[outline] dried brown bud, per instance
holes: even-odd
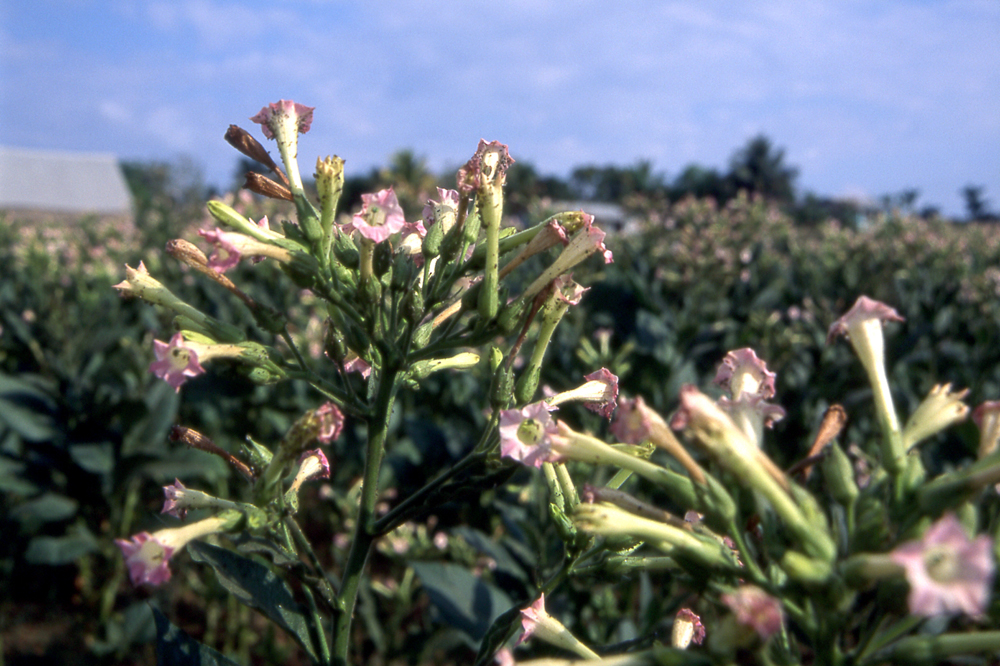
[[[293,198],[290,190],[282,185],[256,172],[246,172],[246,180],[243,187],[248,190],[271,198],[292,201]]]
[[[171,429],[170,434],[171,441],[179,441],[190,447],[210,453],[223,459],[249,480],[253,480],[254,475],[249,466],[231,454],[217,446],[211,439],[196,430],[175,424]]]
[[[236,289],[235,285],[224,275],[208,265],[207,257],[197,246],[183,239],[173,239],[168,241],[165,248],[167,253],[174,258],[184,263],[214,280],[226,288],[232,290]]]
[[[251,135],[245,130],[236,125],[231,124],[225,134],[224,139],[240,152],[273,171],[278,171],[278,167],[271,157],[266,149]]]

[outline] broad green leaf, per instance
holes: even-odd
[[[452,530],[453,534],[461,537],[473,548],[480,553],[489,557],[496,563],[496,571],[502,572],[520,581],[527,583],[529,579],[524,570],[507,549],[502,544],[492,540],[483,532],[467,526],[460,526]]]
[[[138,453],[153,453],[165,450],[169,428],[175,422],[180,401],[179,394],[165,382],[158,382],[152,385],[145,397],[147,414],[136,422],[125,435],[121,455],[126,456]]]
[[[42,564],[56,566],[68,564],[87,554],[97,551],[99,547],[95,538],[84,529],[71,534],[59,537],[43,536],[34,537],[29,543],[26,551],[25,558],[30,564]]]
[[[153,616],[156,626],[157,637],[156,648],[158,666],[238,666],[236,663],[215,650],[195,640],[185,632],[173,624],[157,609],[152,608]]]
[[[86,471],[95,474],[103,475],[111,473],[114,467],[114,455],[112,443],[101,443],[99,444],[76,444],[69,447],[69,453],[74,462]]]
[[[79,503],[74,499],[50,492],[19,505],[10,512],[11,517],[18,521],[28,534],[34,532],[43,524],[49,522],[55,522],[69,519],[76,514]]]
[[[17,433],[25,440],[33,442],[45,442],[55,440],[60,433],[55,420],[51,414],[36,410],[10,399],[10,396],[0,396],[0,425],[4,425]]]
[[[477,642],[483,637],[496,617],[511,608],[512,603],[509,597],[501,590],[476,578],[469,570],[457,564],[434,562],[415,562],[410,563],[419,578],[432,603],[445,622],[464,632]]]
[[[267,566],[229,550],[200,541],[191,544],[188,548],[194,560],[207,564],[215,570],[221,583],[243,604],[259,610],[294,637],[313,659],[318,659],[304,610],[294,598],[288,585]]]
[[[480,645],[476,658],[474,662],[475,666],[485,666],[485,664],[492,663],[493,655],[511,638],[520,622],[520,608],[512,607],[494,620],[485,635]]]

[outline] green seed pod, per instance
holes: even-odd
[[[260,367],[256,367],[248,369],[244,367],[247,376],[253,383],[261,385],[271,385],[283,380],[282,376],[267,369]]]
[[[393,262],[392,275],[390,286],[395,291],[401,291],[408,290],[410,287],[417,269],[412,257],[404,252],[399,252],[395,257]]]
[[[427,233],[422,242],[421,251],[424,257],[428,260],[438,256],[441,252],[442,245],[445,233],[443,224],[435,223],[427,231]]]
[[[471,245],[475,244],[478,239],[481,225],[481,219],[477,211],[468,216],[463,227],[463,241]]]
[[[387,242],[375,244],[373,260],[373,268],[375,275],[381,277],[387,273],[393,263],[393,253],[391,245]]]
[[[491,345],[489,352],[489,363],[491,372],[495,374],[503,360],[503,352],[495,345]]]
[[[273,456],[270,450],[264,446],[256,442],[248,435],[242,446],[247,458],[255,472],[262,470],[269,464]]]
[[[427,345],[430,340],[431,335],[433,331],[433,322],[427,322],[416,329],[412,338],[412,342],[414,349],[420,349]]]
[[[539,384],[541,367],[537,365],[535,365],[528,368],[519,378],[517,382],[514,394],[515,400],[517,404],[526,404],[531,402]]]
[[[482,282],[477,282],[470,287],[462,296],[462,309],[466,311],[476,309],[482,289]]]
[[[424,317],[424,303],[422,290],[418,288],[414,288],[407,293],[404,299],[404,315],[409,322],[415,324],[419,322]]]
[[[348,349],[346,340],[344,335],[336,326],[331,319],[328,319],[326,325],[326,332],[324,340],[324,350],[329,357],[337,363],[341,363],[346,359]]]
[[[549,512],[555,526],[560,537],[564,542],[569,543],[575,542],[577,535],[577,529],[572,521],[560,507],[553,503],[549,503]]]
[[[311,245],[317,246],[323,234],[318,212],[315,208],[304,195],[296,193],[293,197],[297,213],[299,225]]]
[[[495,410],[505,409],[509,403],[512,396],[513,386],[513,379],[511,371],[502,364],[494,374],[490,390],[490,401],[491,407]]]
[[[827,487],[835,501],[846,507],[851,505],[858,498],[859,490],[855,480],[853,466],[845,453],[836,442],[831,442],[827,448],[827,454],[821,463],[821,469]]]
[[[359,250],[351,238],[350,234],[342,232],[338,234],[333,246],[334,254],[338,261],[349,268],[355,269],[359,268],[360,256]]]
[[[498,326],[504,334],[509,335],[516,331],[521,321],[522,315],[524,311],[524,304],[522,300],[517,300],[510,303],[505,304],[500,311],[498,318]]]
[[[350,289],[356,288],[357,281],[356,272],[345,265],[337,261],[330,262],[333,273],[340,285],[348,287]]]

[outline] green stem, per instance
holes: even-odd
[[[329,664],[331,659],[330,650],[323,626],[322,619],[312,591],[308,586],[302,587],[309,607],[309,614],[311,621],[310,633],[318,647],[324,664]],[[294,521],[290,520],[286,520],[281,531],[286,548],[292,553],[296,552],[290,532],[287,524]]]
[[[308,540],[298,524],[291,516],[285,518],[286,528],[290,530],[294,538],[296,543],[306,554],[310,562],[325,583],[327,588],[327,594],[331,599],[336,597],[336,593],[339,583],[333,579],[323,566]]]
[[[396,392],[399,369],[395,363],[386,358],[382,376],[378,378],[379,384],[373,415],[370,420],[361,498],[354,538],[345,567],[340,598],[341,614],[337,617],[334,628],[334,665],[346,666],[350,647],[351,629],[358,593],[368,556],[375,538],[374,526],[375,508],[378,495],[378,482],[392,409]]]
[[[384,535],[393,529],[424,509],[423,501],[446,482],[453,478],[466,469],[485,458],[484,454],[473,451],[448,470],[429,482],[416,492],[412,494],[381,518],[374,524],[373,531],[375,535]]]
[[[768,580],[753,557],[743,537],[742,531],[738,528],[734,521],[730,521],[730,526],[727,534],[732,538],[742,558],[744,565],[758,584]]]

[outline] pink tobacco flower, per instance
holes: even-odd
[[[232,233],[217,229],[207,231],[200,228],[197,233],[214,245],[214,249],[208,260],[208,266],[219,272],[224,272],[236,266],[242,258],[242,254],[231,238]]]
[[[630,444],[639,444],[650,438],[652,431],[652,423],[650,417],[650,413],[641,396],[633,399],[628,399],[624,397],[620,397],[617,402],[617,411],[615,417],[610,426],[610,431],[617,441]]]
[[[391,187],[373,194],[362,194],[363,203],[362,210],[353,216],[352,221],[344,226],[345,230],[356,230],[361,236],[375,243],[383,242],[392,235],[402,230],[405,223],[404,213],[392,188]]]
[[[222,531],[234,523],[234,518],[238,520],[239,514],[230,511],[231,516],[222,515],[209,518],[183,527],[161,530],[154,533],[142,532],[128,539],[116,539],[115,542],[122,552],[133,585],[147,584],[157,586],[167,582],[172,575],[168,565],[169,559],[192,540]]]
[[[528,466],[539,467],[551,458],[551,436],[558,432],[556,424],[550,414],[550,407],[543,401],[530,404],[522,408],[501,411],[499,429],[502,457],[508,457]]]
[[[270,257],[287,264],[293,257],[288,250],[256,239],[252,237],[241,233],[226,231],[217,228],[210,230],[199,229],[197,233],[214,245],[214,250],[208,260],[208,266],[219,272],[224,272],[237,265],[243,256],[248,256],[256,263],[263,257]],[[258,226],[265,231],[266,218],[262,218]]]
[[[508,647],[503,647],[495,654],[495,661],[498,666],[515,666],[515,660],[512,652]]]
[[[460,192],[469,193],[477,190],[488,184],[496,183],[500,185],[504,184],[506,171],[515,161],[509,154],[508,146],[497,141],[487,142],[481,138],[474,156],[457,172],[457,185]],[[484,160],[488,153],[497,153],[496,170],[483,168],[484,162],[489,163],[494,160]]]
[[[569,242],[565,228],[557,220],[553,219],[548,222],[525,246],[512,260],[505,265],[498,275],[501,280],[531,257],[546,251],[555,246],[561,244],[565,246]],[[591,219],[594,217],[581,214]]]
[[[295,123],[297,132],[303,134],[309,132],[315,107],[310,107],[288,100],[280,100],[276,103],[272,103],[262,108],[258,114],[250,118],[251,121],[262,125],[262,131],[267,138],[272,139],[281,131],[278,127],[285,123]]]
[[[675,616],[672,632],[672,646],[679,649],[685,649],[692,643],[699,645],[704,641],[706,634],[706,630],[699,616],[688,608],[682,608]]]
[[[899,431],[898,417],[895,412],[884,365],[884,338],[881,324],[886,321],[905,321],[894,309],[882,303],[861,295],[850,310],[831,325],[826,343],[830,344],[838,335],[847,335],[868,376],[871,383],[878,412],[891,431]],[[901,457],[904,451],[893,451],[889,453],[894,457]]]
[[[180,519],[185,518],[188,510],[193,509],[211,508],[226,509],[239,509],[236,503],[218,498],[203,492],[186,487],[176,478],[174,484],[163,487],[165,500],[161,513],[172,515]]]
[[[921,539],[902,544],[888,555],[892,560],[903,567],[910,589],[908,604],[911,613],[927,617],[951,613],[962,613],[974,617],[983,615],[988,605],[995,567],[991,551],[991,539],[986,533],[971,540],[954,514],[948,513],[930,527]]]
[[[895,309],[883,303],[862,295],[857,300],[850,310],[830,326],[828,333],[827,344],[831,344],[837,336],[842,335],[852,338],[869,322],[881,323],[887,321],[894,321],[901,322],[905,320]]]
[[[618,395],[618,377],[605,368],[584,376],[588,381],[584,384],[572,390],[552,395],[546,401],[552,408],[569,401],[582,401],[585,407],[589,410],[599,414],[605,418],[610,419],[615,409]]]
[[[177,478],[173,485],[164,486],[165,501],[161,513],[165,513],[183,519],[190,508],[196,508],[197,505],[201,504],[199,496],[208,496],[204,493],[199,491],[194,491],[185,487]]]
[[[297,493],[303,483],[315,479],[326,479],[330,477],[330,466],[326,457],[320,449],[314,449],[303,453],[299,460],[299,469],[289,489],[289,493]]]
[[[775,385],[776,373],[769,371],[764,361],[758,358],[753,349],[749,348],[744,348],[728,352],[720,366],[713,382],[729,391],[733,400],[738,400],[744,394],[760,396],[765,399],[775,396]]]
[[[341,410],[333,402],[327,402],[317,409],[315,413],[320,422],[320,431],[316,439],[323,444],[328,444],[338,438],[343,430],[345,418]]]
[[[361,375],[363,379],[367,379],[371,373],[371,365],[359,356],[355,355],[345,361],[343,367],[344,373],[357,372]]]
[[[761,639],[766,640],[781,629],[783,621],[783,612],[779,601],[767,594],[764,590],[752,585],[744,585],[732,593],[723,594],[721,598],[734,614],[739,623],[752,629],[759,635]]]
[[[403,226],[400,233],[400,251],[411,256],[416,266],[422,267],[424,258],[421,252],[422,248],[422,241],[428,232],[422,219],[412,223],[407,222]]]
[[[572,274],[567,274],[558,277],[554,282],[555,294],[557,300],[568,305],[578,305],[582,299],[583,295],[590,289],[582,286],[572,280]]]
[[[600,657],[577,639],[557,620],[546,612],[543,593],[539,599],[521,611],[522,619],[522,625],[524,632],[518,641],[519,645],[532,635],[543,641],[572,652],[588,660],[599,660]]]
[[[443,219],[450,218],[451,225],[446,223],[444,231],[447,232],[455,222],[460,201],[460,196],[458,190],[452,190],[438,187],[437,189],[440,201],[429,200],[425,206],[422,214],[425,226],[429,226]]]
[[[521,610],[522,620],[522,627],[524,632],[517,642],[519,644],[525,641],[533,634],[539,623],[549,617],[545,609],[544,600],[544,593],[542,593],[539,598],[528,607]]]
[[[737,424],[749,440],[759,448],[763,446],[763,428],[772,428],[774,424],[784,418],[786,414],[785,409],[779,405],[765,401],[762,396],[750,395],[744,393],[738,400],[731,400],[723,395],[718,401],[719,407],[731,417],[733,422]]]
[[[178,331],[171,339],[168,344],[154,339],[154,352],[157,360],[152,363],[149,369],[158,377],[162,378],[172,387],[179,392],[181,385],[191,378],[205,373],[204,368],[200,365],[197,353],[186,345],[182,334]]]
[[[584,406],[591,411],[599,414],[605,418],[611,419],[617,403],[618,391],[618,377],[605,368],[603,368],[584,376],[589,382],[583,386],[595,384],[603,385],[603,391],[600,400],[585,401]]]
[[[526,300],[533,298],[557,277],[566,273],[593,254],[600,252],[606,263],[612,263],[612,253],[604,245],[605,232],[588,221],[573,236],[567,245],[551,265],[545,269],[525,291],[522,298]]]
[[[174,553],[173,547],[159,540],[147,532],[142,532],[135,535],[129,540],[117,539],[115,542],[124,556],[130,579],[134,585],[147,584],[154,586],[159,586],[168,581],[172,575],[167,562]]]

